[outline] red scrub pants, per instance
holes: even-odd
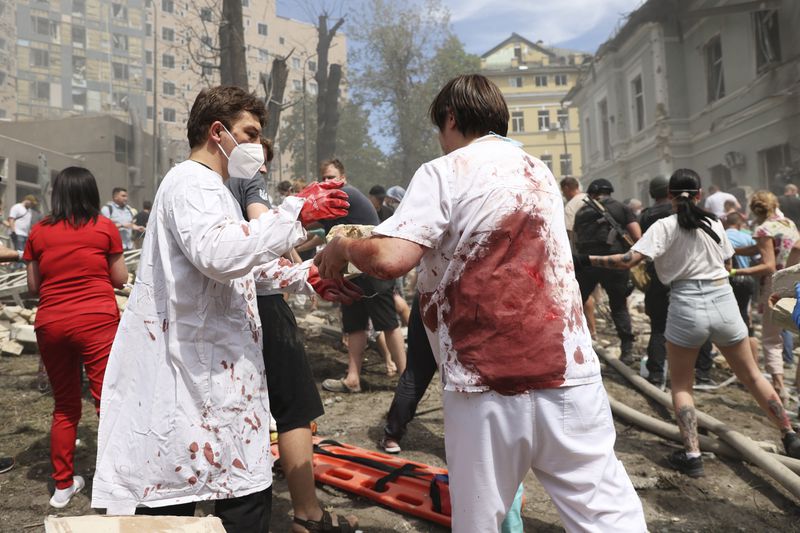
[[[81,389],[81,363],[83,363],[89,382],[97,413],[99,414],[102,385],[109,354],[117,329],[120,317],[107,314],[87,314],[71,317],[67,316],[36,327],[36,333],[39,349],[50,381],[55,403],[51,428],[51,461],[56,488],[61,489],[70,487],[73,482],[75,441],[82,408]]]

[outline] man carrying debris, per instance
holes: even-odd
[[[547,167],[507,139],[508,109],[498,87],[481,75],[465,75],[449,81],[431,104],[430,117],[439,129],[439,142],[446,155],[421,166],[411,181],[408,191],[394,215],[375,229],[372,239],[334,239],[316,258],[322,277],[339,278],[348,261],[365,273],[386,279],[398,278],[419,263],[420,309],[444,385],[443,396],[447,460],[450,476],[453,528],[454,532],[496,532],[527,472],[532,469],[552,498],[568,531],[613,531],[640,532],[646,529],[641,504],[623,467],[614,453],[615,432],[599,366],[583,316],[581,296],[575,278],[558,185]]]
[[[191,110],[187,127],[191,153],[189,159],[174,167],[164,178],[154,200],[135,283],[113,345],[105,377],[92,505],[107,509],[109,514],[193,515],[196,501],[216,500],[215,511],[229,532],[266,532],[270,515],[271,465],[268,430],[269,406],[261,345],[261,326],[256,306],[253,267],[275,259],[306,237],[301,223],[340,215],[348,205],[336,184],[317,186],[248,222],[243,221],[240,209],[223,183],[232,175],[253,177],[265,161],[260,136],[267,115],[263,102],[240,88],[220,86],[201,91]]]

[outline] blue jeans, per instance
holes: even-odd
[[[793,346],[793,336],[791,332],[786,330],[781,330],[781,335],[783,347],[783,358],[785,363],[790,365],[794,363]]]

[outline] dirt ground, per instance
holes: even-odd
[[[638,489],[651,532],[784,532],[800,531],[800,509],[790,495],[756,467],[717,457],[706,458],[706,478],[694,480],[669,470],[664,457],[678,445],[616,421],[618,455]],[[58,512],[47,504],[53,488],[50,476],[48,431],[53,398],[36,390],[37,355],[30,352],[19,357],[0,357],[0,455],[15,455],[18,465],[10,472],[0,475],[0,532],[43,531],[42,523],[47,514],[81,515],[95,512],[88,506],[96,448],[96,418],[87,393],[79,434],[81,442],[76,452],[76,472],[85,476],[88,487],[65,509]],[[343,395],[321,392],[327,413],[318,420],[320,435],[367,448],[374,448],[382,432],[383,419],[391,401],[395,379],[385,377],[383,363],[377,353],[369,349],[364,367],[361,394]],[[735,384],[715,392],[697,392],[698,407],[756,439],[780,443],[778,435],[743,388]],[[361,529],[368,532],[438,532],[446,529],[383,508],[366,499],[350,496],[335,489],[320,487],[318,491],[324,503],[337,511],[358,515]],[[445,466],[441,399],[438,382],[434,380],[403,443],[403,457],[439,466]],[[556,509],[535,478],[530,474],[525,482],[524,522],[526,531],[548,532],[563,531]],[[344,374],[347,356],[324,337],[307,337],[307,349],[317,381]],[[644,399],[610,368],[604,368],[604,379],[609,395],[652,416],[670,420],[670,412]],[[285,480],[277,477],[274,486],[272,532],[289,531],[291,510]],[[643,353],[648,338],[641,318],[636,318],[638,353]],[[730,375],[725,368],[716,368],[713,377],[720,382]],[[615,339],[601,334],[598,341],[616,347]],[[601,318],[598,330],[610,330]],[[211,512],[212,508],[204,504],[198,512]]]

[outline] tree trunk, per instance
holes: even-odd
[[[241,0],[223,0],[222,20],[219,27],[220,55],[220,69],[222,85],[234,85],[247,90],[248,86],[242,8]]]
[[[331,43],[337,31],[345,23],[342,17],[328,30],[328,18],[325,13],[318,17],[317,69],[314,77],[317,84],[317,148],[316,161],[318,165],[324,160],[333,156],[335,152],[335,140],[339,120],[338,97],[339,84],[342,76],[342,70],[341,65],[329,65],[328,56]]]
[[[338,89],[342,74],[342,69],[341,65],[335,64],[330,65],[330,72],[327,89],[325,95],[318,95],[318,101],[323,101],[323,109],[325,114],[321,117],[318,117],[317,140],[317,165],[321,164],[322,161],[334,157],[336,152],[336,139],[337,131],[340,115],[338,104]]]
[[[288,55],[286,58],[277,57],[273,60],[271,73],[269,81],[265,91],[268,96],[267,108],[268,114],[267,123],[262,135],[274,143],[280,123],[280,117],[282,109],[282,104],[289,71],[287,64]]]

